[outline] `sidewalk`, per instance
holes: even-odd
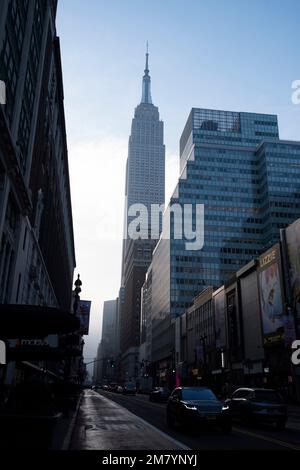
[[[100,395],[93,391],[87,390],[84,393],[79,412],[70,447],[71,450],[179,450],[187,450],[187,447],[168,436],[116,403]]]
[[[53,450],[66,450],[69,448],[74,427],[79,410],[80,408],[81,398],[80,396],[75,410],[69,411],[68,415],[63,417],[57,424],[54,431],[50,449]]]

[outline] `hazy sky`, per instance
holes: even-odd
[[[300,107],[291,103],[291,82],[300,78],[299,53],[299,28],[300,0],[179,0],[59,0],[57,28],[61,40],[70,169],[77,265],[83,284],[82,298],[93,301],[90,335],[85,352],[86,357],[95,356],[100,336],[103,301],[117,297],[120,285],[122,232],[125,176],[128,139],[134,109],[141,99],[141,87],[145,56],[145,43],[149,40],[153,103],[158,106],[165,125],[165,140],[167,155],[167,194],[170,195],[178,175],[178,153],[179,139],[191,107],[198,107],[279,114],[280,138],[300,140]]]

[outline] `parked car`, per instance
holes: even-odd
[[[182,425],[191,425],[212,424],[221,428],[223,433],[230,433],[232,428],[232,421],[229,406],[221,402],[209,388],[205,387],[177,387],[172,393],[168,400],[167,407],[167,422],[169,426]]]
[[[103,384],[103,390],[105,391],[109,391],[109,386],[105,384],[104,386]]]
[[[276,425],[277,429],[281,430],[285,428],[287,417],[287,408],[280,394],[276,391],[272,389],[254,388],[238,388],[225,403],[229,406],[233,418],[237,418],[244,424],[255,422],[272,423]]]
[[[123,394],[126,395],[136,395],[136,386],[132,383],[126,383],[123,388]]]
[[[108,385],[108,391],[113,392],[116,390],[117,384],[115,383],[111,383],[109,384]]]
[[[167,402],[168,399],[171,393],[169,389],[165,387],[156,387],[150,392],[149,399],[150,401],[155,402]]]
[[[123,387],[119,385],[120,386],[117,386],[116,392],[119,393],[123,393]]]

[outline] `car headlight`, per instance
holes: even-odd
[[[223,405],[222,407],[222,411],[228,411],[229,410],[229,406],[227,405]]]
[[[193,405],[190,405],[184,404],[184,407],[189,410],[197,411],[197,407]]]

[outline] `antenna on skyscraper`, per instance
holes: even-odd
[[[149,44],[147,39],[146,46],[146,63],[145,72],[148,73],[149,71],[148,59],[149,57]]]

